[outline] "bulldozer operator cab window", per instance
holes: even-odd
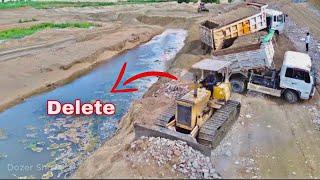
[[[285,77],[291,78],[304,81],[304,82],[309,83],[310,83],[310,76],[308,72],[303,70],[291,68],[287,68],[286,72]]]
[[[191,109],[192,111],[191,107],[187,106],[185,106],[178,104],[177,107],[178,108],[177,111],[177,119],[178,123],[180,123],[187,126],[191,126]]]

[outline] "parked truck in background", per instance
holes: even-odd
[[[277,35],[283,32],[285,23],[285,18],[286,18],[285,14],[280,11],[275,10],[271,9],[267,9],[268,5],[260,3],[247,3],[247,6],[253,6],[261,10],[257,13],[248,17],[242,18],[231,22],[226,24],[220,25],[210,20],[207,20],[200,24],[200,31],[201,47],[205,52],[221,50],[223,48],[225,40],[231,39],[250,34],[266,29],[273,29]]]

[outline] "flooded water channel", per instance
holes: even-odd
[[[39,178],[44,177],[51,177],[62,178],[66,177],[76,169],[80,163],[114,133],[117,128],[117,123],[127,111],[132,101],[141,97],[157,78],[144,78],[133,82],[125,88],[139,88],[139,91],[134,93],[123,93],[113,94],[109,92],[124,62],[128,62],[126,71],[123,77],[123,81],[136,74],[146,71],[166,71],[166,63],[174,57],[184,45],[184,41],[187,35],[186,31],[178,29],[170,29],[165,31],[148,42],[115,58],[100,66],[91,72],[68,84],[48,92],[37,95],[27,99],[22,103],[8,109],[0,114],[0,135],[2,132],[2,139],[0,136],[0,178],[31,177]],[[112,116],[89,116],[81,117],[58,115],[60,116],[46,116],[46,104],[47,100],[58,100],[61,102],[74,102],[75,99],[79,99],[83,102],[91,102],[99,99],[105,102],[111,102],[116,105],[116,114]]]

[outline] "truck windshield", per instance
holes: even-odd
[[[287,68],[285,75],[285,77],[301,80],[306,81],[304,82],[309,83],[311,82],[310,80],[310,76],[309,72],[304,70],[293,68]]]
[[[277,18],[277,22],[283,22],[284,20],[284,19],[283,15],[279,15]]]

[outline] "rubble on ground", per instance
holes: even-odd
[[[169,166],[171,167],[171,171],[181,173],[186,176],[190,178],[221,178],[219,174],[216,171],[209,157],[205,156],[191,147],[186,144],[188,143],[178,140],[169,140],[164,138],[156,137],[141,137],[141,138],[131,143],[130,150],[134,153],[130,153],[127,157],[128,161],[142,165],[148,165],[152,162],[156,163],[160,167]]]
[[[313,118],[312,122],[315,124],[317,129],[320,130],[320,112],[316,106],[302,106],[306,109],[308,109],[311,114],[312,114]]]
[[[164,95],[169,98],[177,98],[181,97],[187,93],[188,91],[189,93],[189,89],[187,84],[183,84],[179,82],[175,81],[170,81],[170,82],[162,84],[161,85],[159,89],[155,92],[153,94],[154,97],[156,97],[160,95]]]

